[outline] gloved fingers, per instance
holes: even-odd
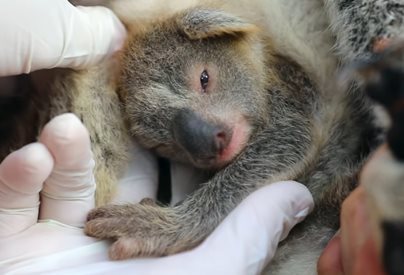
[[[84,226],[86,218],[87,212],[94,207],[94,201],[95,183],[93,171],[94,163],[88,131],[78,118],[73,114],[68,113],[56,117],[49,122],[44,128],[40,136],[40,141],[49,149],[55,160],[55,165],[51,174],[45,183],[41,195],[42,196],[40,212],[40,219],[53,219],[69,225],[80,227]]]
[[[116,52],[123,46],[126,36],[126,31],[123,25],[111,10],[104,7],[75,7],[70,20],[71,28],[66,33],[68,34],[64,45],[64,50],[60,59],[55,67],[68,67],[81,69],[97,63],[101,61],[107,56]]]
[[[49,151],[43,144],[37,143],[32,143],[12,153],[4,159],[0,166],[0,236],[3,237],[18,233],[26,229],[36,223],[38,219],[39,193],[43,186],[44,181],[49,175],[53,167],[53,159]]]
[[[113,13],[109,9],[102,7],[75,7],[66,0],[38,0],[34,1],[15,0],[2,4],[0,11],[0,25],[2,29],[0,33],[0,41],[8,41],[0,45],[0,76],[20,74],[46,68],[61,67],[83,68],[99,62],[106,56],[118,50],[123,44],[126,34],[125,28]]]
[[[279,242],[284,239],[292,228],[306,217],[311,211],[314,205],[313,199],[307,188],[301,184],[296,182],[289,181],[275,183],[264,187],[258,190],[245,199],[193,253],[195,253],[195,262],[199,259],[206,259],[206,262],[215,267],[214,270],[219,270],[226,271],[227,274],[259,274],[265,266],[273,257],[277,248]]]

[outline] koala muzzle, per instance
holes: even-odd
[[[229,144],[232,137],[232,130],[225,125],[210,122],[203,119],[194,112],[190,110],[180,110],[174,120],[172,125],[174,137],[177,143],[186,150],[189,155],[195,160],[200,161],[205,161],[209,162],[214,161]]]

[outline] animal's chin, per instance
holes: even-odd
[[[207,158],[209,159],[203,158],[193,158],[191,161],[195,167],[202,169],[211,170],[218,170],[224,167],[230,163],[230,161],[225,162],[221,161],[217,158]]]

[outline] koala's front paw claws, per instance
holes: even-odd
[[[167,248],[168,250],[169,245],[164,237],[165,236],[154,236],[156,237],[144,238],[140,238],[123,237],[114,242],[111,247],[109,251],[109,257],[113,260],[122,260],[131,258],[144,257],[154,257],[165,256],[169,254]]]
[[[155,206],[159,206],[158,205],[153,199],[149,198],[143,198],[140,202],[141,205]]]
[[[137,239],[131,238],[127,238],[123,237],[114,242],[109,250],[109,255],[110,259],[115,260],[123,260],[136,257],[142,256],[141,252],[144,245],[144,244],[139,242]]]
[[[87,219],[86,217],[87,222],[98,218],[106,217],[108,212],[105,208],[98,208],[91,210],[87,215]]]
[[[87,222],[85,225],[84,231],[87,235],[98,238],[102,239],[111,238],[118,238],[125,235],[124,230],[125,229],[122,225],[126,221],[121,218],[98,218]]]
[[[194,246],[194,241],[191,237],[188,242],[185,237],[188,233],[186,224],[181,226],[180,218],[176,214],[174,208],[167,208],[159,207],[154,201],[147,199],[141,203],[133,205],[114,205],[101,207],[91,211],[88,217],[88,221],[85,226],[85,233],[90,236],[103,239],[112,239],[116,240],[110,250],[110,255],[111,259],[120,260],[134,257],[157,256],[163,256],[185,250]],[[177,243],[181,234],[181,246]]]
[[[124,204],[122,205],[108,205],[96,208],[90,211],[87,216],[87,221],[89,221],[100,218],[117,217],[124,217],[132,215],[132,205],[128,204]]]

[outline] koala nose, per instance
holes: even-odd
[[[219,152],[226,148],[227,146],[230,142],[229,134],[225,131],[220,129],[218,129],[216,133],[213,134],[214,137],[215,147]]]
[[[175,117],[173,123],[173,129],[174,137],[177,142],[182,147],[194,158],[207,160],[214,159],[229,145],[232,135],[232,131],[224,125],[207,121],[203,119],[190,110],[181,110]]]

